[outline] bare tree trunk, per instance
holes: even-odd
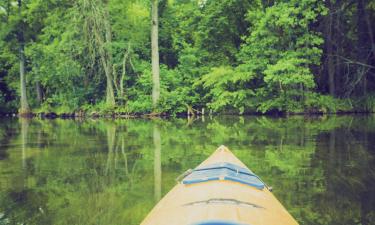
[[[120,80],[120,97],[123,104],[125,104],[126,101],[125,92],[124,84],[126,76],[126,63],[130,53],[131,48],[130,41],[128,44],[128,48],[124,55],[122,66],[122,72]]]
[[[369,16],[366,9],[366,5],[363,6],[364,15],[363,16],[365,17],[369,38],[371,46],[372,58],[373,56],[374,62],[372,63],[375,63],[375,46],[373,32],[372,28],[372,24],[369,17],[370,15]],[[367,94],[367,80],[365,75],[364,80],[364,96],[368,95]]]
[[[126,67],[127,53],[128,53],[127,51],[124,55],[122,67],[122,72],[120,80],[120,97],[123,104],[125,103],[125,99],[124,84],[126,76]]]
[[[19,53],[20,73],[20,89],[21,95],[20,104],[20,108],[19,112],[21,116],[28,116],[26,115],[30,113],[30,110],[29,105],[27,99],[26,87],[25,66],[24,45],[23,24],[21,20],[21,25],[19,29],[18,35],[19,47]],[[22,15],[21,16],[22,9],[22,0],[18,0],[18,10],[19,16],[21,19]]]
[[[106,103],[111,106],[115,106],[115,97],[113,80],[112,73],[112,53],[105,46],[112,42],[112,35],[111,28],[109,20],[108,5],[108,1],[96,0],[83,0],[82,12],[85,17],[85,21],[84,25],[85,29],[85,33],[89,47],[93,66],[97,57],[99,58],[101,64],[105,74],[106,78]]]
[[[335,74],[334,57],[332,55],[333,51],[332,50],[332,44],[329,44],[328,47],[327,51],[328,57],[328,66],[329,84],[329,92],[331,96],[335,96]]]
[[[326,33],[327,37],[326,42],[326,48],[327,54],[326,58],[327,60],[328,74],[329,92],[331,96],[335,96],[335,69],[333,51],[333,45],[332,41],[333,37],[333,28],[332,23],[333,25],[332,5],[330,0],[326,0],[326,5],[329,10],[329,14],[326,23]]]
[[[23,115],[27,114],[31,111],[30,110],[27,99],[26,86],[25,67],[24,47],[23,43],[20,43],[19,55],[20,59],[20,80],[21,98],[21,103],[20,114]]]
[[[358,59],[357,60],[362,63],[367,64],[368,56],[368,46],[367,44],[368,42],[367,25],[365,17],[365,5],[364,0],[358,0],[357,5],[357,14],[358,44],[357,55]],[[367,93],[367,72],[364,72],[364,68],[360,67],[357,70],[358,76],[362,76],[362,94],[365,96]]]
[[[340,86],[340,81],[341,83],[340,77],[342,80],[343,74],[343,70],[340,56],[343,54],[343,39],[340,35],[340,33],[344,33],[342,32],[341,17],[341,12],[337,11],[334,17],[334,24],[335,32],[334,32],[332,37],[335,41],[336,47],[335,56],[336,54],[335,61],[335,86]],[[340,8],[342,4],[341,0],[336,0],[335,4],[335,9],[336,9]],[[340,95],[340,89],[336,90],[335,91],[336,96]],[[343,90],[341,90],[341,91],[345,91]]]
[[[365,15],[364,13],[364,15],[366,22],[367,27],[370,41],[371,45],[372,54],[373,56],[374,62],[375,64],[375,44],[374,35],[372,27],[372,23],[370,17],[370,16],[367,11],[366,8],[364,10]],[[363,6],[365,7],[367,6]]]
[[[113,85],[113,80],[111,79],[111,75],[107,75],[106,78],[106,87],[107,85],[106,92],[106,101],[107,105],[114,106],[115,106],[115,101]]]
[[[107,81],[107,97],[106,101],[108,105],[114,106],[115,104],[115,100],[113,83],[112,70],[112,55],[111,51],[107,50],[106,52],[107,58],[107,64],[106,62],[107,70],[106,68],[107,75],[106,73]],[[112,41],[112,33],[109,18],[108,7],[109,6],[105,5],[104,14],[105,34],[105,39],[106,43],[111,43]]]
[[[9,21],[11,6],[11,1],[9,0],[7,2],[7,14],[6,21],[8,22]]]
[[[36,90],[37,100],[38,104],[41,105],[43,100],[43,94],[41,86],[39,81],[36,81],[35,86]]]
[[[158,0],[152,0],[152,23],[151,34],[152,56],[152,78],[153,82],[152,97],[152,102],[154,111],[156,107],[159,100],[160,94],[160,85],[159,64],[159,60],[158,39]]]
[[[100,59],[102,63],[104,70],[106,78],[106,101],[107,105],[114,106],[115,104],[114,89],[113,85],[112,70],[112,63],[108,56],[109,53],[105,51],[104,46],[105,44],[101,38],[100,36],[99,38],[100,32],[96,31],[99,44],[99,49]]]

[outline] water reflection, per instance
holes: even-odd
[[[153,134],[154,154],[154,194],[155,202],[158,202],[161,198],[161,185],[162,181],[161,162],[161,141],[160,132],[159,128],[157,124],[153,124]]]
[[[277,197],[301,224],[375,224],[375,153],[374,149],[375,117],[345,117],[315,118],[293,117],[286,119],[275,119],[264,117],[214,117],[166,120],[118,120],[114,121],[96,120],[79,121],[65,120],[3,120],[0,124],[0,224],[138,224],[161,197],[175,185],[175,178],[184,171],[194,167],[211,154],[216,147],[222,144],[229,146],[240,159],[272,186]]]
[[[29,119],[25,118],[21,118],[20,120],[21,126],[21,136],[22,160],[22,168],[25,169],[26,169],[26,154],[27,136],[29,123]]]
[[[115,148],[116,134],[116,128],[115,124],[111,123],[110,123],[106,125],[107,131],[107,141],[108,149],[107,160],[106,164],[105,175],[108,175],[109,171],[114,171],[115,168],[116,170],[116,163],[113,163],[113,161],[117,162],[117,149],[119,148]],[[114,151],[116,151],[116,152],[114,156]],[[113,167],[114,165],[114,168],[110,168]]]

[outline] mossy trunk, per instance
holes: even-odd
[[[326,30],[326,38],[327,36],[326,45],[326,53],[328,77],[329,88],[329,92],[331,96],[335,96],[335,66],[333,52],[333,42],[332,44],[333,36],[333,8],[330,0],[326,0],[326,5],[329,10],[329,15],[327,16],[325,28]]]
[[[27,98],[26,85],[25,61],[24,48],[24,39],[23,30],[24,28],[22,20],[21,22],[21,26],[20,24],[18,34],[19,50],[19,54],[20,74],[20,93],[21,97],[20,100],[20,107],[19,112],[20,116],[27,116],[30,114],[30,110]],[[22,1],[18,0],[18,10],[19,16],[21,19],[22,5]]]
[[[107,82],[107,95],[106,100],[107,104],[111,106],[115,106],[116,105],[115,98],[113,83],[112,70],[112,66],[113,62],[112,57],[112,53],[110,50],[106,50],[104,54],[102,56],[104,61],[106,61],[105,65],[108,69],[105,69]],[[109,16],[108,7],[109,6],[105,5],[104,14],[105,35],[105,40],[106,44],[110,44],[112,41],[112,33],[111,26],[109,20]]]
[[[160,96],[160,88],[159,67],[159,60],[158,39],[158,1],[156,0],[152,0],[152,19],[151,34],[152,56],[152,79],[153,83],[152,94],[152,102],[154,110],[156,109]]]

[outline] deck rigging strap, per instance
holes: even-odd
[[[192,184],[199,183],[216,180],[228,180],[252,186],[258,189],[262,190],[265,186],[264,182],[262,182],[260,178],[248,169],[231,163],[224,162],[222,163],[216,163],[203,167],[199,167],[195,169],[182,180],[182,184]]]

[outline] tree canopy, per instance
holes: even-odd
[[[174,114],[199,111],[203,108],[222,113],[260,113],[281,112],[292,113],[354,111],[371,112],[375,110],[374,80],[375,60],[375,43],[374,34],[375,4],[373,0],[346,1],[330,0],[323,1],[317,0],[225,0],[221,1],[203,0],[158,0],[158,28],[160,72],[160,96],[157,103],[157,111]],[[153,88],[151,58],[151,0],[80,0],[76,1],[34,0],[0,0],[0,113],[16,112],[20,107],[20,99],[24,88],[31,111],[65,113],[83,111],[87,112],[148,113],[153,111],[152,92]],[[20,73],[22,56],[24,60],[25,88],[20,87]],[[24,45],[24,54],[19,53]]]

